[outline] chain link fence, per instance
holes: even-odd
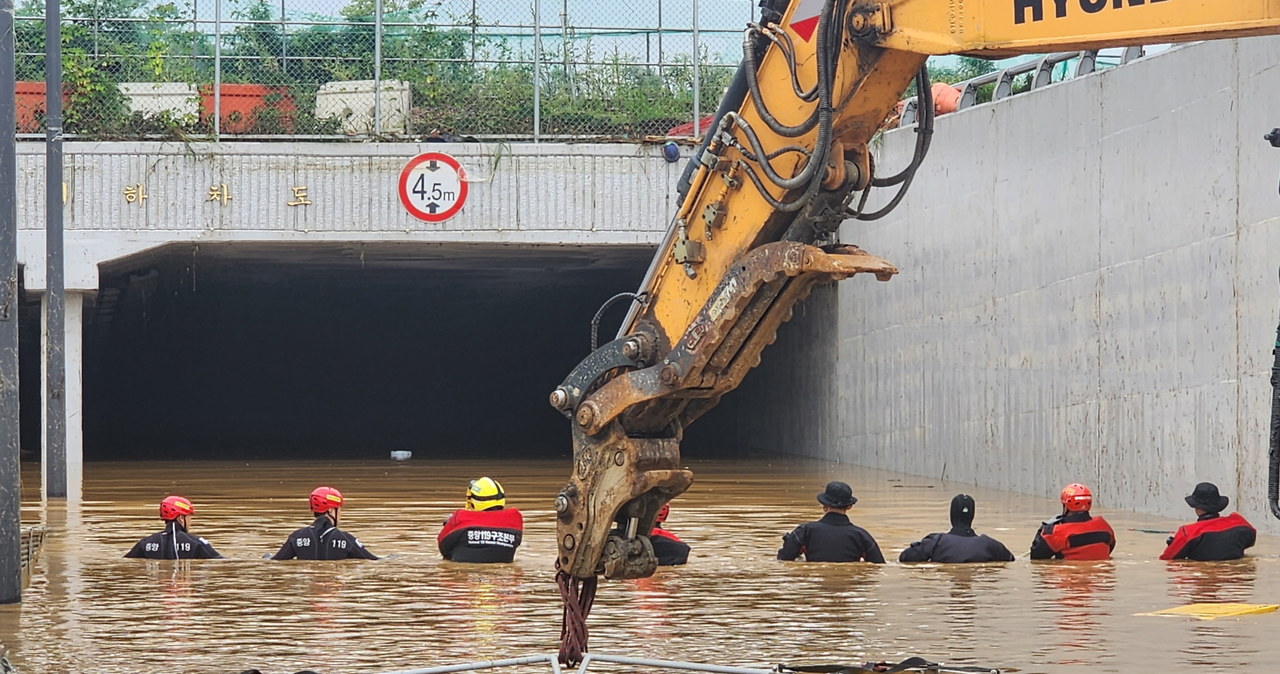
[[[741,29],[754,18],[754,0],[189,0],[63,0],[62,13],[64,129],[69,137],[99,139],[191,138],[482,139],[624,140],[660,135],[692,135],[694,119],[713,110],[741,55]],[[45,101],[44,2],[20,1],[16,14],[17,130],[21,136],[42,136]]]

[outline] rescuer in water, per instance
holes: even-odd
[[[310,510],[316,518],[312,524],[294,531],[271,559],[278,560],[333,560],[355,558],[377,560],[377,556],[367,550],[359,540],[338,528],[340,510],[346,500],[338,490],[327,486],[321,486],[312,491],[309,497]]]
[[[801,525],[783,537],[783,545],[776,556],[780,560],[794,560],[803,554],[806,560],[812,562],[851,562],[862,561],[883,564],[885,560],[874,538],[865,530],[851,523],[847,515],[848,511],[857,501],[850,486],[843,482],[833,481],[828,483],[824,491],[816,496],[825,513],[821,519]]]
[[[899,562],[931,562],[948,563],[1003,562],[1014,561],[1015,557],[1002,543],[985,535],[978,535],[972,528],[976,505],[972,496],[965,494],[959,494],[952,498],[950,509],[950,520],[952,528],[947,533],[931,533],[920,541],[915,542],[901,552]]]
[[[1109,524],[1100,516],[1095,517],[1090,515],[1093,498],[1089,489],[1082,484],[1074,483],[1064,487],[1059,496],[1064,508],[1058,516],[1043,524],[1036,534],[1030,550],[1030,559],[1108,560],[1116,543],[1114,532]]]
[[[438,547],[444,558],[455,562],[478,563],[499,563],[512,562],[517,548],[522,541],[523,519],[519,510],[505,507],[505,494],[500,483],[488,477],[481,477],[470,481],[466,494],[465,509],[455,511],[444,524],[437,537]]]
[[[673,533],[666,530],[662,525],[668,518],[670,510],[669,504],[664,504],[657,514],[654,527],[649,536],[659,566],[684,565],[687,561],[691,548]]]
[[[207,540],[192,535],[187,532],[190,517],[194,511],[191,501],[184,497],[175,495],[164,498],[159,507],[160,518],[165,522],[165,530],[141,539],[124,557],[129,558],[164,559],[214,559],[222,557]]]
[[[1217,487],[1214,483],[1203,482],[1196,485],[1191,495],[1185,497],[1186,503],[1194,509],[1198,518],[1196,522],[1179,527],[1175,534],[1167,540],[1167,547],[1159,558],[1163,560],[1187,559],[1201,561],[1215,561],[1241,559],[1247,549],[1256,543],[1256,530],[1237,512],[1224,517],[1219,514],[1229,505],[1229,498],[1220,495]]]

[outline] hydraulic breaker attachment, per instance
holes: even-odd
[[[652,529],[658,510],[670,499],[684,492],[692,482],[692,472],[679,468],[679,431],[666,438],[629,438],[615,420],[600,433],[591,437],[578,428],[574,429],[574,473],[556,500],[559,569],[581,580],[601,574],[607,578],[633,578],[650,576],[656,567],[656,559],[645,535]]]

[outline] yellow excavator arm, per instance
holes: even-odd
[[[558,579],[566,605],[561,660],[576,664],[586,646],[585,620],[598,576],[622,578],[649,576],[657,564],[647,537],[660,506],[689,487],[693,475],[680,467],[679,443],[684,428],[740,383],[796,305],[818,284],[866,272],[886,281],[898,271],[889,262],[834,240],[840,224],[849,219],[877,219],[896,207],[930,146],[933,112],[924,60],[931,54],[998,56],[1280,33],[1280,0],[761,0],[761,19],[745,30],[742,63],[680,185],[681,207],[650,268],[617,339],[594,350],[550,395],[551,404],[570,420],[574,449],[572,476],[557,498]],[[867,145],[914,78],[921,97],[922,116],[912,163],[891,176],[875,168]],[[867,194],[878,187],[897,191],[884,207],[867,212]]]

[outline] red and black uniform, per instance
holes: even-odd
[[[851,523],[847,515],[839,512],[828,512],[819,520],[801,525],[783,537],[784,543],[777,556],[778,560],[796,560],[802,553],[809,562],[851,562],[862,561],[883,564],[885,560],[875,540],[866,530]]]
[[[437,538],[439,549],[444,558],[455,562],[478,563],[500,563],[513,561],[516,549],[522,542],[523,519],[519,510],[512,508],[478,511],[458,510],[446,521]]]
[[[1256,541],[1256,530],[1238,512],[1224,517],[1214,512],[1200,515],[1197,522],[1179,527],[1174,536],[1169,538],[1167,548],[1160,556],[1160,560],[1187,559],[1201,561],[1218,561],[1239,559],[1243,557],[1246,549],[1253,546]]]
[[[914,542],[900,553],[899,562],[977,563],[982,562],[1010,562],[1015,560],[1014,555],[999,541],[985,535],[977,535],[972,528],[965,527],[953,527],[949,532],[930,534],[920,541]]]
[[[1116,543],[1114,532],[1109,524],[1101,517],[1093,517],[1086,511],[1072,511],[1043,524],[1033,540],[1030,552],[1031,559],[1108,560]]]
[[[379,558],[364,547],[362,543],[352,535],[337,528],[326,515],[322,514],[311,525],[299,529],[292,533],[272,559],[277,560],[335,560],[353,558],[358,558],[375,560]]]
[[[124,557],[129,558],[164,559],[218,559],[222,557],[207,540],[191,535],[176,521],[168,521],[164,531],[153,534],[140,540]]]
[[[687,563],[691,548],[674,534],[664,529],[659,525],[655,525],[649,536],[659,566],[665,566],[682,565]]]

